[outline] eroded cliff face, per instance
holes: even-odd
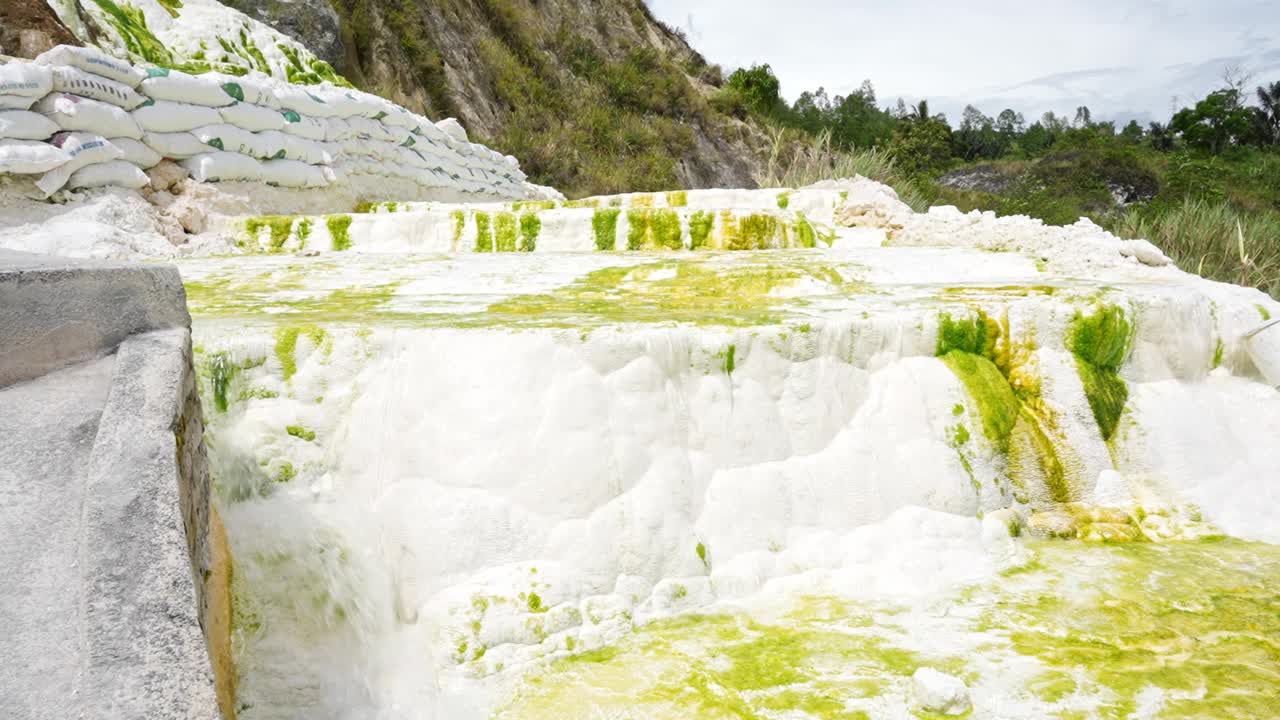
[[[51,7],[42,0],[9,0],[0,6],[0,54],[24,58],[31,58],[58,44],[80,45],[81,43],[61,21]]]

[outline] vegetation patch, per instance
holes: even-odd
[[[1067,339],[1068,348],[1074,355],[1087,398],[1103,439],[1110,440],[1114,435],[1128,397],[1128,387],[1118,373],[1129,354],[1135,330],[1124,311],[1117,306],[1102,305],[1096,308],[1090,316],[1078,312],[1072,322]]]
[[[279,328],[275,334],[275,355],[281,366],[283,378],[287,383],[297,372],[296,349],[299,337],[305,337],[309,339],[314,347],[318,348],[324,341],[326,334],[323,329],[315,325],[299,325]]]
[[[351,247],[351,239],[348,231],[352,221],[351,215],[331,215],[326,217],[326,225],[331,237],[331,246],[334,251],[344,251]]]
[[[621,213],[619,209],[598,209],[593,213],[592,226],[596,249],[600,251],[611,251],[616,249],[618,219]]]

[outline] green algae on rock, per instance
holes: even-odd
[[[1128,386],[1118,373],[1129,354],[1135,329],[1122,308],[1112,305],[1100,305],[1089,315],[1078,312],[1072,322],[1067,341],[1068,348],[1075,356],[1082,384],[1102,438],[1107,441],[1113,437],[1128,398]]]

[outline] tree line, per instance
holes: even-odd
[[[831,97],[821,87],[815,92],[805,91],[790,105],[781,97],[779,81],[768,64],[735,70],[713,101],[722,110],[742,118],[751,113],[781,125],[815,134],[829,132],[833,143],[841,149],[880,147],[887,149],[904,170],[922,173],[938,172],[959,161],[970,162],[1007,158],[1028,159],[1042,156],[1061,140],[1107,138],[1134,145],[1146,144],[1163,153],[1184,147],[1217,155],[1238,147],[1280,147],[1280,80],[1250,89],[1237,75],[1224,78],[1224,86],[1195,103],[1174,113],[1167,123],[1151,122],[1145,128],[1135,120],[1118,129],[1113,121],[1095,121],[1088,107],[1078,107],[1073,118],[1048,112],[1029,125],[1022,114],[1007,108],[992,118],[972,105],[965,108],[958,126],[953,128],[944,115],[931,113],[927,100],[910,107],[900,98],[894,108],[880,108],[870,80],[848,95]]]

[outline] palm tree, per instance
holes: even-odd
[[[1268,140],[1272,144],[1280,144],[1280,81],[1273,82],[1268,86],[1260,86],[1256,90],[1260,106],[1260,121]]]
[[[917,122],[924,122],[930,118],[928,101],[921,99],[916,106],[912,108],[911,119]]]

